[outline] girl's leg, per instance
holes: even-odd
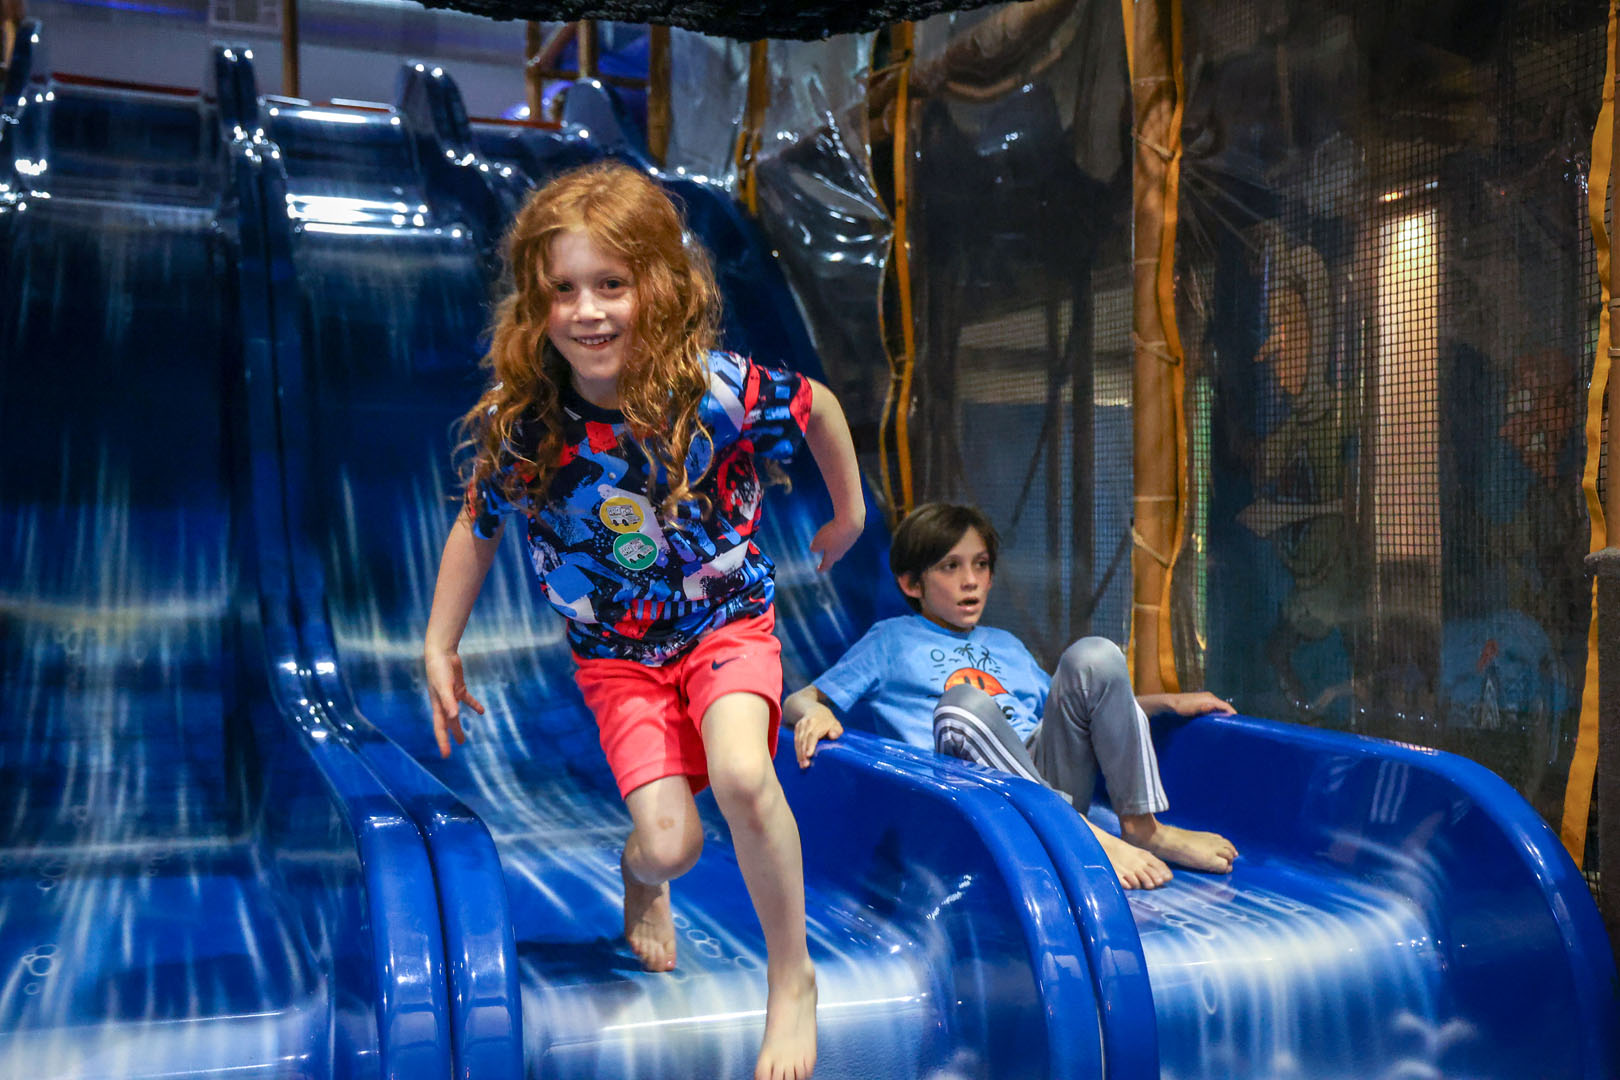
[[[704,834],[686,776],[670,776],[649,782],[629,792],[625,799],[634,825],[621,857],[621,870],[625,891],[624,925],[627,941],[647,971],[667,971],[675,968],[676,940],[672,918],[669,881],[693,867],[701,851]]]
[[[810,1075],[816,1061],[816,990],[813,966],[807,949],[802,858],[798,829],[779,782],[766,745],[771,713],[765,700],[754,693],[732,692],[719,697],[705,710],[702,727],[711,785],[731,832],[739,864],[764,933],[768,954],[767,972],[768,994],[764,1040],[756,1069],[756,1080],[802,1080]]]

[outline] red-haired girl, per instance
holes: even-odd
[[[462,420],[473,449],[466,501],[445,546],[424,646],[435,733],[442,755],[463,738],[458,705],[485,711],[465,686],[457,645],[509,514],[520,513],[531,558],[548,600],[566,617],[579,687],[599,726],[601,742],[633,822],[622,856],[626,938],[647,970],[668,971],[676,964],[669,882],[695,864],[703,838],[692,793],[712,784],[764,932],[768,952],[766,1025],[756,1080],[808,1077],[815,1062],[815,981],[806,941],[802,861],[797,827],[772,767],[780,716],[780,645],[774,635],[772,562],[753,544],[763,496],[755,458],[786,459],[804,438],[827,484],[835,514],[809,545],[826,569],[851,547],[864,526],[864,506],[848,423],[829,389],[813,380],[713,349],[719,300],[712,274],[669,199],[643,172],[611,163],[565,173],[529,199],[508,234],[508,255],[515,288],[499,305],[490,352],[491,386]]]

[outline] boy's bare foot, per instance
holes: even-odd
[[[1230,841],[1216,833],[1183,829],[1161,823],[1152,814],[1121,816],[1121,832],[1126,841],[1171,863],[1206,872],[1230,873],[1238,852]]]
[[[625,936],[632,949],[647,971],[660,972],[674,970],[676,959],[676,943],[668,881],[656,886],[644,885],[633,877],[625,866],[621,854],[621,875],[625,889],[624,920]]]
[[[817,991],[813,966],[806,960],[803,968],[778,979],[767,976],[769,986],[764,1037],[755,1072],[755,1080],[807,1080],[812,1074],[817,1058],[816,1021]]]
[[[1172,877],[1171,871],[1160,858],[1139,846],[1135,846],[1103,830],[1087,819],[1083,818],[1098,840],[1123,887],[1129,889],[1154,889],[1166,884]]]

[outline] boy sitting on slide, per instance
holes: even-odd
[[[1109,639],[1088,636],[1068,646],[1051,677],[1013,634],[979,624],[993,577],[1000,539],[985,514],[974,507],[933,502],[916,508],[896,529],[890,555],[891,570],[915,614],[877,622],[831,669],[784,701],[783,724],[793,727],[799,765],[807,768],[820,740],[841,736],[843,728],[829,705],[845,712],[865,700],[884,733],[907,743],[1029,779],[1057,790],[1084,818],[1100,768],[1123,835],[1116,837],[1087,820],[1124,887],[1152,889],[1170,880],[1169,863],[1207,872],[1229,873],[1238,851],[1224,836],[1162,824],[1155,815],[1168,809],[1149,732],[1148,712],[1172,712],[1186,716],[1234,711],[1230,705],[1207,692],[1134,696],[1122,650]]]

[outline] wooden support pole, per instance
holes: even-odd
[[[1611,901],[1620,894],[1614,874],[1620,873],[1620,830],[1615,827],[1620,784],[1620,624],[1620,524],[1620,483],[1615,476],[1620,446],[1620,373],[1615,367],[1620,351],[1616,346],[1620,303],[1616,303],[1614,245],[1620,213],[1605,213],[1617,193],[1614,151],[1620,136],[1620,59],[1616,48],[1620,30],[1620,2],[1609,0],[1605,81],[1599,124],[1593,136],[1588,211],[1596,245],[1600,288],[1606,300],[1599,327],[1599,348],[1589,386],[1585,429],[1587,452],[1582,484],[1591,524],[1587,567],[1597,574],[1579,726],[1566,782],[1560,838],[1578,866],[1587,867],[1586,850],[1594,788],[1599,789],[1599,870],[1603,883],[1602,909],[1611,931],[1611,942],[1620,953],[1620,909]],[[1607,477],[1600,476],[1600,460],[1607,453]],[[1607,412],[1607,439],[1601,429]]]
[[[1610,120],[1608,156],[1608,270],[1607,381],[1604,389],[1607,420],[1605,446],[1607,470],[1603,485],[1604,548],[1587,556],[1587,566],[1597,577],[1593,616],[1596,629],[1589,634],[1588,679],[1597,678],[1596,709],[1592,709],[1590,687],[1584,695],[1581,726],[1567,784],[1561,838],[1579,864],[1591,865],[1584,849],[1590,810],[1594,802],[1599,808],[1596,867],[1601,884],[1599,906],[1615,957],[1620,960],[1620,519],[1620,378],[1620,302],[1615,285],[1615,238],[1620,219],[1620,169],[1615,169],[1615,149],[1620,146],[1620,57],[1615,56],[1615,37],[1620,28],[1620,5],[1610,0],[1606,99]],[[1585,806],[1571,805],[1572,800],[1585,800]],[[1595,727],[1589,740],[1587,726]]]
[[[768,42],[761,38],[751,43],[744,123],[739,135],[735,157],[742,203],[752,215],[758,213],[758,199],[756,169],[762,130],[769,98],[768,73]]]
[[[530,59],[534,66],[542,70],[550,70],[556,67],[558,58],[577,32],[578,27],[576,23],[564,23],[546,39],[544,45],[539,47]],[[535,23],[537,31],[541,24]]]
[[[1616,225],[1620,223],[1620,204],[1614,201],[1620,194],[1620,169],[1616,169],[1614,160],[1615,148],[1620,146],[1620,69],[1614,73],[1616,83],[1610,88],[1613,96],[1608,190],[1610,207],[1614,209],[1614,218],[1609,227],[1610,258],[1609,343],[1608,355],[1610,364],[1606,389],[1607,423],[1606,443],[1607,467],[1603,495],[1607,548],[1620,546],[1620,481],[1620,427],[1620,373],[1620,321],[1615,320],[1620,311],[1620,297],[1616,297],[1614,257]]]
[[[888,492],[896,523],[915,506],[915,497],[909,426],[913,377],[916,365],[915,318],[909,243],[911,78],[914,64],[915,23],[907,21],[891,27],[891,62],[898,65],[893,138],[894,237],[893,245],[902,337],[902,355],[893,402],[894,407],[896,460],[899,485],[898,501]]]
[[[529,19],[525,24],[524,69],[525,97],[531,123],[543,120],[543,81],[539,76],[539,69],[535,62],[541,50],[542,34],[541,23]]]
[[[1609,368],[1606,388],[1607,422],[1607,470],[1604,487],[1606,549],[1591,559],[1608,563],[1598,567],[1598,657],[1599,697],[1596,760],[1593,777],[1599,816],[1597,824],[1597,867],[1602,884],[1600,910],[1609,933],[1612,952],[1620,959],[1620,594],[1620,581],[1613,572],[1615,560],[1620,559],[1620,428],[1620,347],[1615,346],[1620,306],[1615,300],[1614,239],[1620,216],[1620,182],[1614,160],[1615,147],[1620,145],[1620,56],[1610,62],[1611,129],[1608,195],[1612,218],[1609,229],[1609,283],[1611,295],[1609,307]],[[1610,0],[1610,39],[1620,30],[1620,11]]]
[[[1614,247],[1620,216],[1620,169],[1615,169],[1615,148],[1620,146],[1620,64],[1613,55],[1609,60],[1610,127],[1608,198],[1611,215],[1608,230],[1609,248],[1608,369],[1605,393],[1607,424],[1605,448],[1607,470],[1603,486],[1605,549],[1588,556],[1588,567],[1598,575],[1594,617],[1597,623],[1597,664],[1588,664],[1588,678],[1595,666],[1599,684],[1595,759],[1589,779],[1588,811],[1579,815],[1580,853],[1574,857],[1582,860],[1592,789],[1600,810],[1596,865],[1601,883],[1600,908],[1616,959],[1620,959],[1620,549],[1620,458],[1620,316],[1620,298],[1616,297]],[[1610,1],[1610,36],[1616,34],[1617,7]],[[1569,805],[1565,807],[1565,824],[1572,820]],[[1576,780],[1577,765],[1572,762],[1571,777]],[[1579,792],[1566,791],[1566,804],[1571,794],[1579,798]],[[1565,846],[1573,839],[1565,829]]]
[[[530,20],[525,27],[525,66],[524,70],[526,102],[530,108],[530,121],[541,122],[551,119],[544,115],[543,87],[549,79],[572,79],[575,73],[557,71],[557,60],[569,42],[575,38],[579,26],[575,23],[564,23],[541,43],[543,24]]]
[[[1131,654],[1133,683],[1140,694],[1178,689],[1169,628],[1170,574],[1181,543],[1184,507],[1185,434],[1182,410],[1182,351],[1175,323],[1171,277],[1180,150],[1181,103],[1179,0],[1125,0],[1134,104],[1133,231],[1133,335],[1135,348],[1133,390],[1134,544]]]
[[[649,80],[647,92],[648,141],[649,151],[655,163],[661,166],[666,163],[671,129],[671,32],[669,27],[655,24],[649,27]]]
[[[577,24],[578,68],[579,77],[588,79],[597,77],[597,39],[595,22],[591,20],[580,20]]]
[[[298,0],[282,0],[282,95],[299,98],[300,92]]]

